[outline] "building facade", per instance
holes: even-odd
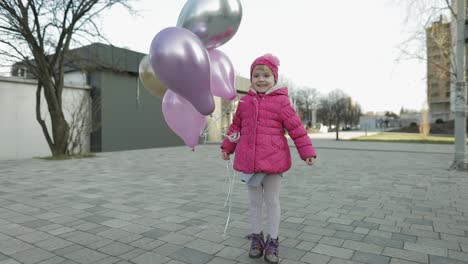
[[[162,98],[151,95],[139,80],[139,63],[146,54],[99,43],[94,44],[70,50],[66,64],[64,81],[68,87],[86,87],[83,91],[91,100],[90,118],[93,126],[86,138],[87,150],[94,152],[116,151],[160,147],[183,146],[185,142],[170,129],[165,121],[162,111]],[[207,119],[207,125],[204,135],[200,139],[200,144],[207,142],[218,142],[222,140],[232,120],[239,98],[248,92],[250,84],[249,79],[237,76],[236,80],[237,94],[236,100],[228,101],[215,96],[216,109]],[[32,84],[29,94],[33,101],[35,92],[35,80],[24,65],[17,63],[12,68],[13,79]],[[39,138],[41,143],[40,150],[31,152],[44,156],[50,153],[40,130],[29,130],[32,134],[27,136],[35,140]],[[29,108],[24,110],[31,116],[27,122],[34,126],[40,127],[35,120],[34,102],[28,102]],[[26,150],[25,154],[11,156],[23,158],[31,157]],[[7,94],[1,98],[7,100]],[[12,89],[17,93],[20,89]],[[48,113],[45,108],[42,113]],[[31,140],[22,140],[23,143]],[[69,123],[70,118],[66,118]]]
[[[452,39],[451,24],[448,22],[441,16],[439,21],[433,22],[431,26],[426,29],[427,64],[427,99],[431,123],[438,122],[442,122],[453,119],[450,109],[450,99],[452,64]]]
[[[455,48],[456,40],[456,20],[452,17],[452,22],[448,22],[442,15],[439,20],[432,23],[431,27],[426,29],[427,63],[427,99],[429,110],[431,123],[439,123],[454,119],[454,93],[456,78]],[[468,19],[465,22],[465,51],[468,46]],[[468,64],[465,63],[465,80],[468,79]],[[456,10],[456,1],[451,1],[453,11]],[[468,61],[468,53],[465,52],[465,61]],[[466,5],[468,6],[468,0],[466,0]],[[468,7],[466,10],[468,15]]]

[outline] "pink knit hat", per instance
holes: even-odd
[[[255,66],[260,65],[265,65],[269,67],[272,71],[275,81],[275,83],[278,79],[278,67],[280,63],[279,59],[275,56],[271,54],[268,53],[255,59],[253,63],[251,65],[250,72],[250,76],[252,76],[252,73]]]

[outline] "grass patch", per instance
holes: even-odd
[[[74,159],[91,158],[96,157],[96,154],[92,153],[84,153],[86,154],[68,155],[54,156],[44,157],[40,157],[40,159],[49,160],[67,160]]]
[[[425,136],[421,134],[411,133],[381,133],[373,135],[358,137],[349,140],[356,141],[363,141],[386,142],[390,142],[411,143],[418,143],[441,144],[454,144],[454,137],[440,136]]]

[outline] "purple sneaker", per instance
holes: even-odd
[[[249,252],[249,257],[252,258],[261,258],[259,257],[263,256],[263,251],[265,247],[263,232],[259,233],[261,234],[255,234],[253,233],[247,236],[247,239],[251,240],[251,244]]]
[[[273,264],[277,264],[279,261],[279,255],[278,257],[279,249],[279,242],[278,238],[276,239],[271,239],[270,234],[269,236],[268,234],[265,248],[265,252],[264,259],[267,263]]]

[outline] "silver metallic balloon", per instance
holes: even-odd
[[[238,30],[242,16],[242,8],[240,0],[188,0],[184,6],[179,16],[177,26],[185,28],[191,31],[198,36],[206,48],[210,49],[218,47],[229,41]]]

